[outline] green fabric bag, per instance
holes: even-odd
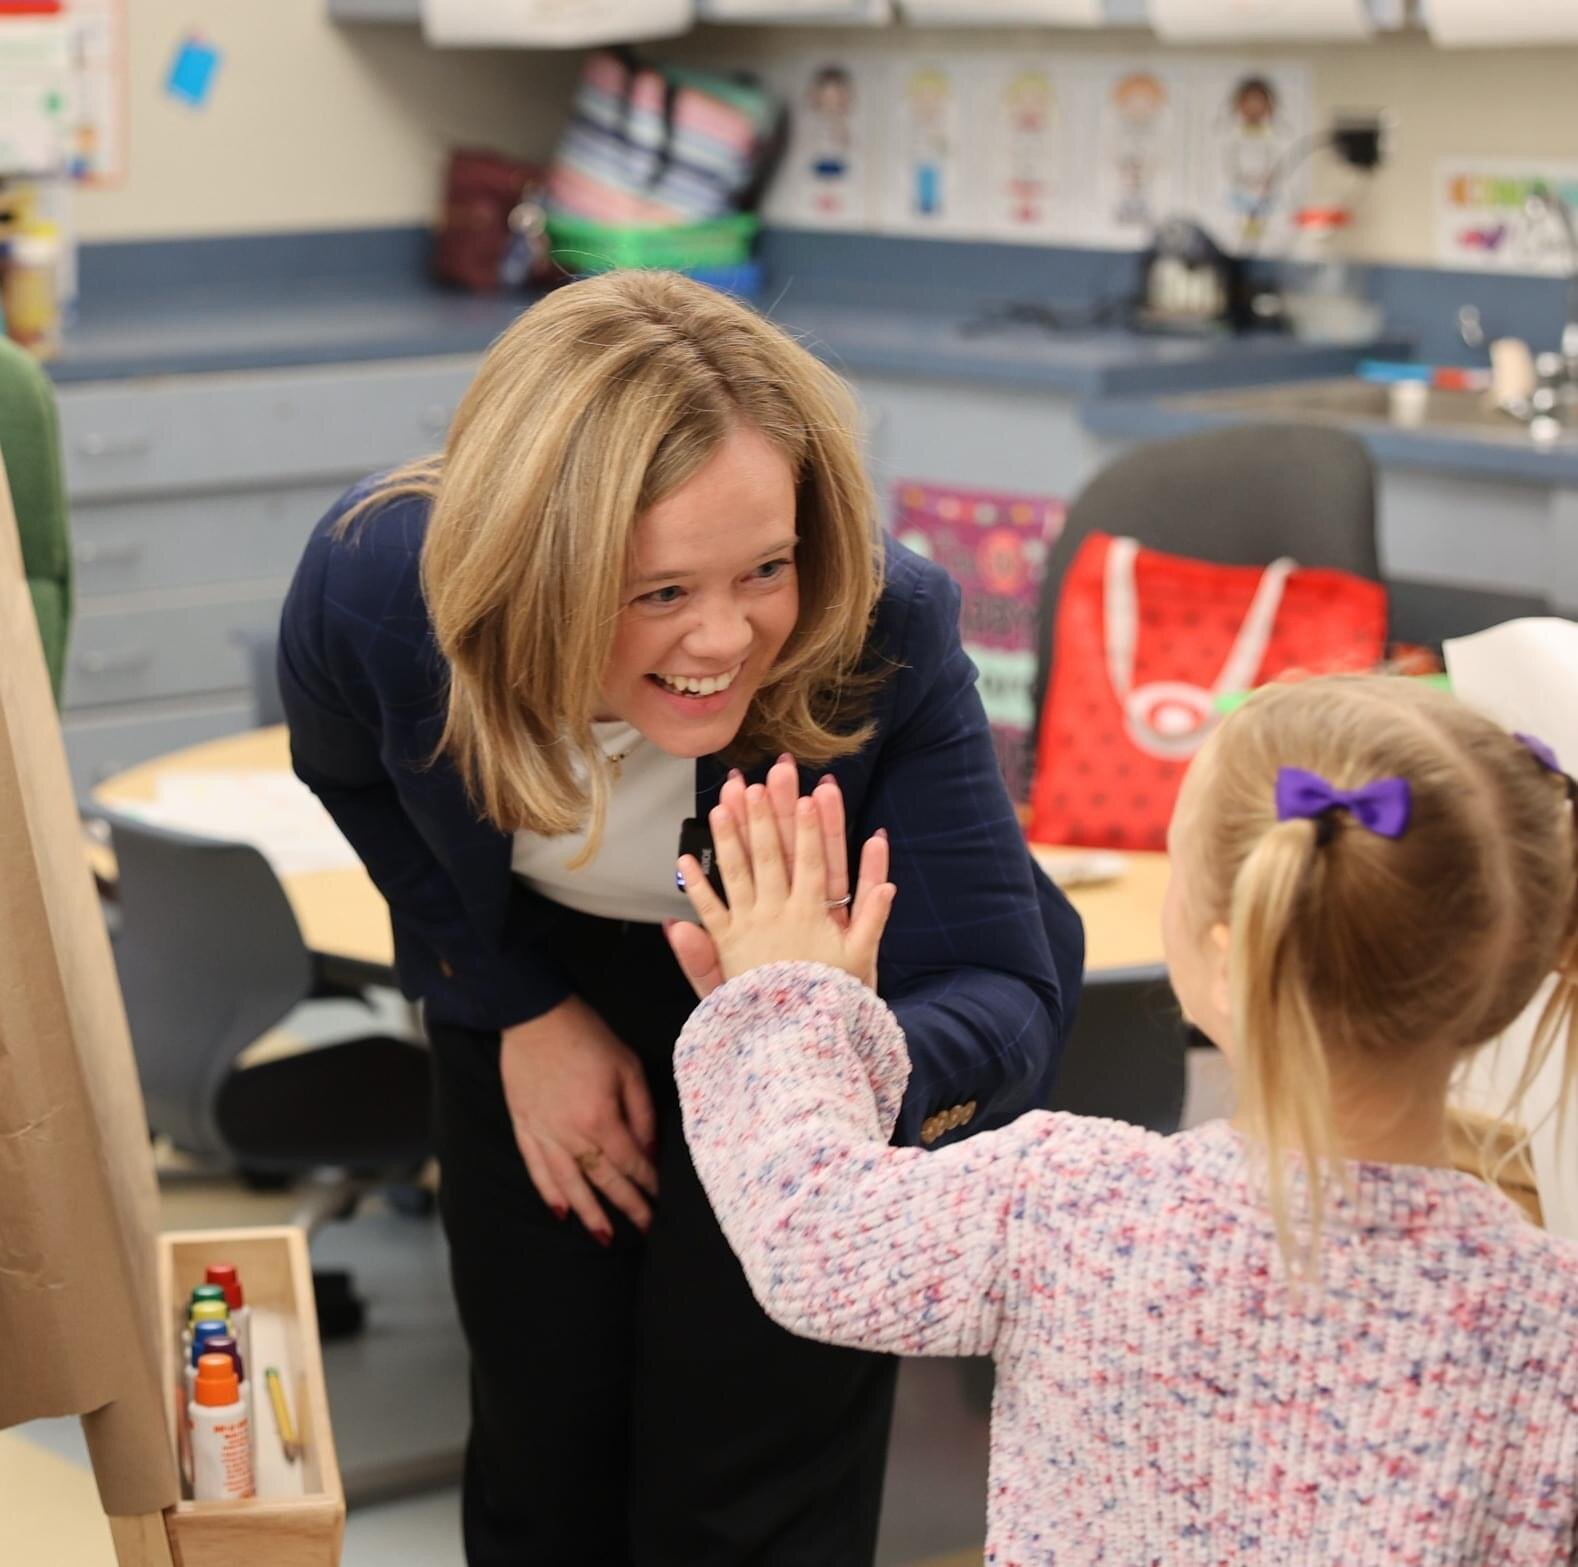
[[[57,703],[60,697],[73,604],[72,566],[68,518],[53,384],[38,363],[9,340],[0,337],[0,445],[19,529],[21,552]]]

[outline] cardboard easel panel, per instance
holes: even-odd
[[[233,1231],[157,1239],[157,1190],[141,1091],[108,938],[90,875],[61,736],[26,583],[10,493],[0,461],[0,1429],[42,1416],[80,1415],[120,1567],[334,1567],[339,1558],[345,1506],[331,1439],[305,1239],[299,1230]],[[281,1322],[280,1351],[308,1450],[299,1495],[220,1503],[180,1501],[175,1438],[179,1304],[207,1261],[223,1257],[242,1265],[255,1298]]]
[[[142,1101],[108,939],[86,864],[66,759],[26,583],[9,488],[0,481],[0,976],[0,1237],[0,1428],[41,1416],[81,1414],[104,1510],[111,1515],[155,1515],[177,1498],[177,1473],[163,1429],[154,1283],[157,1196]]]

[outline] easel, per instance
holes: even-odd
[[[86,861],[65,752],[26,583],[14,513],[0,462],[0,1237],[0,1429],[45,1416],[80,1415],[119,1567],[331,1567],[338,1562],[344,1506],[329,1430],[305,1246],[299,1230],[239,1231],[210,1236],[158,1237],[157,1190],[140,1087],[108,938]],[[303,1430],[310,1443],[306,1495],[222,1503],[183,1502],[175,1455],[177,1309],[205,1248],[248,1247],[256,1300],[278,1312],[290,1334]]]

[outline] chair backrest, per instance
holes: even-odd
[[[113,946],[151,1129],[193,1154],[223,1153],[215,1112],[219,1092],[237,1056],[308,996],[312,980],[312,962],[283,889],[272,867],[253,846],[190,836],[105,810],[117,861],[118,917]]]
[[[67,507],[54,394],[50,378],[30,355],[0,335],[0,441],[19,531],[24,567],[44,647],[52,685],[58,702],[63,681],[65,652],[72,611],[72,566]]]
[[[1125,453],[1090,481],[1070,507],[1063,530],[1049,552],[1038,603],[1038,656],[1034,708],[1037,727],[1050,678],[1056,603],[1067,568],[1087,535],[1096,532],[1132,537],[1145,547],[1222,564],[1257,565],[1288,555],[1303,566],[1336,568],[1379,581],[1374,465],[1362,441],[1347,432],[1310,425],[1242,426],[1145,444]]]
[[[242,638],[246,652],[253,709],[253,725],[259,729],[285,723],[285,714],[277,673],[278,638],[276,630],[271,629],[265,632],[246,633]]]

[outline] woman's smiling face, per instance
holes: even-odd
[[[603,678],[598,717],[623,719],[668,754],[692,758],[723,751],[735,739],[752,699],[794,630],[800,609],[796,567],[796,483],[788,461],[758,429],[739,425],[690,479],[640,517],[635,528],[631,571],[623,594],[612,652]]]

